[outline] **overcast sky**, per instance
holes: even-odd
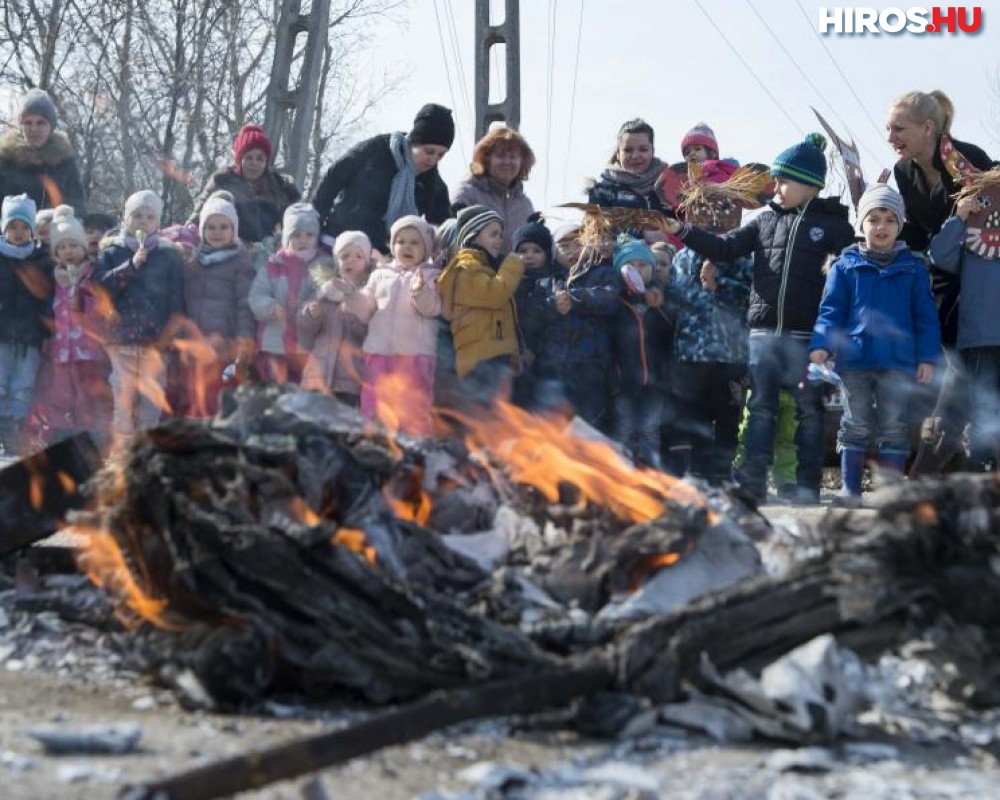
[[[885,114],[892,100],[905,91],[943,89],[957,105],[954,134],[1000,157],[1000,98],[993,87],[1000,67],[1000,4],[986,4],[980,34],[828,36],[817,38],[819,7],[834,4],[799,0],[527,0],[521,3],[521,128],[540,161],[525,187],[538,208],[580,198],[585,177],[598,174],[614,146],[616,130],[624,120],[640,115],[655,127],[657,154],[667,162],[680,160],[679,140],[692,125],[703,120],[715,129],[723,155],[746,161],[766,161],[819,126],[809,106],[815,106],[839,132],[852,134],[858,142],[868,180],[895,161],[884,135]],[[460,136],[440,168],[451,187],[466,174],[473,141],[474,78],[473,65],[474,0],[411,0],[400,25],[384,24],[367,56],[371,64],[394,69],[405,76],[398,91],[368,116],[370,133],[408,128],[419,105],[432,100],[454,108]],[[581,43],[576,93],[573,84],[578,29]],[[465,72],[460,74],[451,42],[453,29]],[[554,41],[554,70],[549,71],[550,41]],[[448,46],[442,49],[438,19]]]

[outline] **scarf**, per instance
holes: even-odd
[[[880,269],[884,269],[894,262],[901,251],[907,248],[903,242],[896,241],[891,249],[882,251],[872,250],[863,245],[859,245],[859,252],[867,260],[875,264]]]
[[[207,267],[224,262],[235,255],[238,251],[238,245],[232,245],[232,246],[216,250],[206,247],[199,249],[196,255],[197,262],[204,267]]]
[[[88,275],[91,264],[87,260],[77,265],[56,265],[54,272],[54,279],[59,286],[70,290],[71,296],[75,291],[82,279]]]
[[[636,174],[628,171],[616,164],[608,164],[601,174],[601,180],[627,189],[641,196],[646,196],[653,192],[657,181],[666,166],[662,161],[654,157],[645,171],[641,174]]]
[[[308,277],[307,265],[315,256],[316,250],[308,252],[282,249],[266,263],[267,276],[273,280],[284,278],[287,283],[287,292],[284,305],[285,313],[283,336],[283,346],[286,354],[290,356],[298,352],[296,315],[298,311],[298,302],[303,281]],[[259,326],[258,335],[258,347],[260,345],[263,326]]]
[[[388,229],[397,220],[406,215],[419,215],[415,198],[415,185],[417,174],[410,153],[409,135],[398,131],[391,134],[389,146],[397,171],[392,180],[389,199],[384,220]]]
[[[126,247],[134,251],[138,250],[141,247],[147,250],[153,250],[161,244],[158,233],[154,232],[146,236],[143,240],[141,244],[137,238],[122,228],[113,240],[115,244]]]
[[[37,246],[35,240],[29,240],[25,245],[15,245],[10,243],[4,236],[0,236],[0,254],[7,257],[17,260],[23,260],[31,256]]]

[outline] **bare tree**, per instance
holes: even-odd
[[[0,40],[0,80],[23,90],[36,85],[51,91],[79,155],[84,186],[93,207],[116,211],[129,193],[141,188],[156,188],[165,198],[165,220],[178,220],[190,215],[193,194],[209,174],[230,161],[232,139],[244,122],[263,122],[281,0],[2,0]],[[366,111],[394,85],[389,77],[364,78],[355,74],[356,56],[368,41],[369,22],[404,4],[405,0],[331,0],[330,25],[325,42],[314,123],[307,145],[309,149],[307,185],[318,179],[323,165],[358,127]]]

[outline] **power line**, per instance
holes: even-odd
[[[562,192],[565,199],[567,193],[566,184],[570,158],[572,150],[572,142],[575,120],[575,100],[577,92],[577,83],[580,59],[582,35],[582,28],[585,0],[580,0],[580,10],[578,24],[574,64],[569,119],[569,128],[566,147],[566,155],[564,163]]]
[[[781,40],[774,32],[772,28],[753,5],[752,0],[745,0],[748,6],[764,27],[775,42],[815,93],[830,109],[850,136],[850,128],[831,103],[827,101],[823,93],[809,77]],[[877,163],[880,157],[875,154],[862,140],[861,145],[865,150]]]
[[[775,105],[781,111],[791,124],[800,134],[805,135],[803,130],[775,96],[760,79],[750,65],[737,49],[731,41],[704,8],[699,0],[694,0],[695,4],[737,58]]]
[[[855,91],[849,80],[837,62],[825,41],[819,34],[813,26],[812,22],[802,5],[800,0],[795,1],[807,25],[822,46],[829,59],[843,80],[848,89],[872,125],[876,132],[880,141],[885,134],[884,128],[880,126],[872,117],[864,103]],[[877,156],[875,160],[879,160]]]
[[[439,38],[449,92],[451,98],[452,106],[457,109],[458,105],[451,78],[450,71],[450,65],[447,51],[444,40],[444,36],[437,4],[437,0],[433,0],[436,21]],[[460,124],[456,117],[455,125],[463,160],[467,160],[466,152]]]
[[[545,157],[546,163],[544,193],[547,197],[551,168],[551,160],[550,156],[551,148],[554,90],[555,55],[556,51],[555,43],[558,0],[549,0],[548,35],[547,94],[546,129]]]
[[[467,119],[473,120],[474,126],[475,115],[470,101],[466,78],[467,74],[465,70],[462,52],[452,9],[451,0],[443,0],[445,15],[448,24],[454,57],[458,67],[458,78],[457,82],[461,91],[461,95],[464,102]],[[473,136],[475,135],[473,126]]]

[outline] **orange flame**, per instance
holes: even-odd
[[[62,203],[62,193],[56,181],[48,175],[42,174],[40,178],[44,188],[46,199],[50,201],[48,205],[54,208]]]
[[[362,530],[350,528],[339,528],[332,538],[332,543],[336,546],[344,547],[364,557],[369,566],[377,566],[377,553],[374,547],[368,545],[366,533]]]
[[[296,496],[291,499],[289,506],[289,513],[295,521],[310,527],[320,524],[324,520],[308,504],[302,497]]]
[[[582,439],[567,432],[561,420],[536,416],[509,403],[497,401],[490,416],[462,421],[467,428],[466,443],[471,451],[486,447],[507,468],[514,481],[535,487],[549,502],[559,502],[561,485],[572,484],[586,500],[607,507],[620,517],[636,522],[652,520],[662,514],[664,501],[668,499],[700,507],[705,506],[705,498],[693,487],[662,472],[632,467],[607,442]]]
[[[167,607],[167,600],[151,597],[144,589],[126,561],[118,544],[110,533],[96,528],[81,526],[73,526],[67,529],[77,540],[77,559],[80,567],[95,585],[103,588],[112,595],[123,599],[139,617],[164,630],[180,630],[181,626],[166,619],[164,613]],[[135,622],[125,617],[122,621],[127,625]]]
[[[682,555],[674,552],[667,552],[644,557],[631,571],[628,582],[629,590],[633,592],[637,591],[648,578],[661,569],[674,565],[680,561]]]
[[[426,524],[430,516],[432,508],[432,502],[430,497],[425,491],[421,490],[415,499],[405,499],[393,496],[387,489],[382,492],[397,518],[415,522],[422,526]]]
[[[157,161],[157,165],[161,172],[170,178],[184,185],[188,185],[191,178],[191,173],[183,169],[175,159],[171,158],[160,157]]]

